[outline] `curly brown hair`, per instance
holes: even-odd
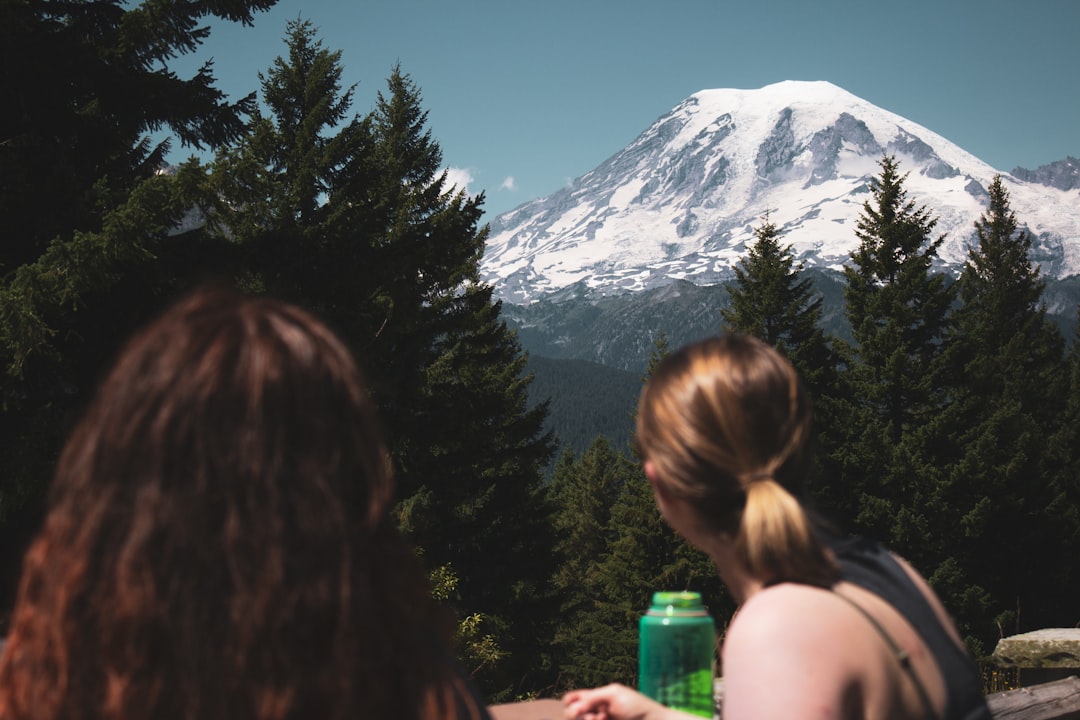
[[[5,718],[260,718],[429,718],[481,713],[445,650],[450,626],[432,600],[422,568],[391,520],[392,475],[376,412],[350,351],[326,326],[304,310],[273,300],[210,287],[185,298],[130,341],[63,450],[55,476],[44,526],[26,554],[10,635],[0,668],[0,713]]]

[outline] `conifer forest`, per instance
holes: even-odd
[[[167,69],[172,57],[195,50],[206,36],[206,17],[252,23],[274,0],[59,3],[52,0],[5,0],[0,6],[0,215],[5,223],[0,253],[0,524],[3,615],[10,610],[22,552],[40,522],[52,467],[67,432],[123,340],[177,296],[205,282],[225,283],[310,307],[347,340],[362,365],[386,426],[397,480],[397,519],[430,571],[433,593],[455,611],[459,623],[456,651],[490,702],[556,694],[573,686],[636,681],[637,621],[654,589],[700,590],[721,630],[735,609],[709,562],[664,526],[628,439],[598,436],[585,450],[559,450],[545,426],[546,404],[528,403],[527,357],[478,270],[488,229],[480,223],[484,199],[449,187],[421,91],[404,67],[393,68],[368,115],[355,112],[355,88],[343,86],[341,58],[304,19],[284,27],[279,58],[252,80],[252,95],[231,104],[215,86],[212,66],[185,80]],[[776,226],[763,217],[727,291],[731,302],[716,319],[716,330],[755,334],[783,351],[813,393],[816,423],[812,499],[822,514],[844,530],[874,535],[911,561],[938,591],[976,657],[986,657],[1003,634],[1080,624],[1080,366],[1080,344],[1048,320],[1041,298],[1044,285],[1004,186],[996,180],[962,274],[948,278],[931,270],[937,246],[934,209],[909,198],[896,159],[884,156],[857,224],[858,246],[844,270],[844,306],[852,337],[832,337],[822,329],[820,298]],[[163,172],[169,142],[213,153]],[[668,351],[660,328],[652,363]],[[165,129],[171,140],[149,139]]]

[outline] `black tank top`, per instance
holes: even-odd
[[[843,538],[830,537],[825,540],[835,554],[840,567],[842,579],[881,597],[902,615],[918,633],[936,660],[946,685],[946,702],[944,720],[990,720],[991,716],[983,693],[981,677],[975,664],[966,651],[955,643],[931,606],[903,568],[883,545],[863,537]]]

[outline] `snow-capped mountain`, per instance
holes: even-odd
[[[985,211],[988,184],[999,173],[1010,192],[1011,207],[1036,238],[1033,256],[1048,278],[1080,274],[1080,185],[1055,172],[1050,183],[1037,173],[1016,171],[1016,176],[997,170],[928,129],[875,106],[827,82],[784,82],[753,90],[717,89],[697,92],[654,123],[630,145],[564,189],[499,216],[492,222],[481,274],[507,302],[523,304],[582,282],[599,294],[644,290],[682,279],[703,285],[725,281],[766,213],[806,266],[840,267],[857,245],[854,226],[884,153],[898,158],[909,197],[938,217],[937,232],[948,234],[940,253],[943,267],[959,269],[974,235],[973,222]]]

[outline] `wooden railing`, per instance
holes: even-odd
[[[992,716],[997,720],[1080,720],[1080,677],[1072,676],[1060,680],[987,695],[987,700]]]
[[[987,700],[993,720],[1080,720],[1080,677],[1072,676],[1060,680],[988,695]],[[562,703],[553,699],[547,699],[491,706],[489,709],[494,720],[563,720]]]

